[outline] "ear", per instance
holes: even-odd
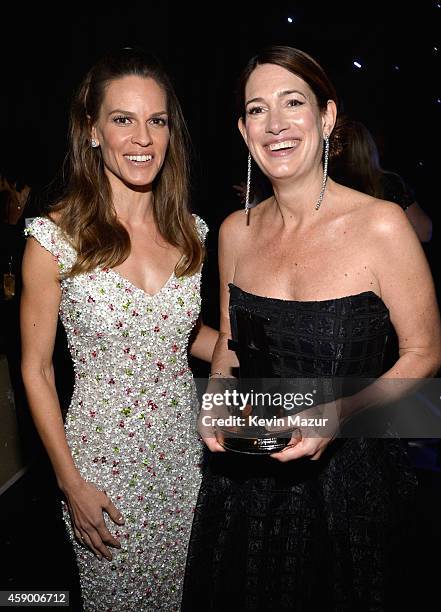
[[[329,137],[333,130],[336,121],[337,113],[337,108],[335,102],[332,100],[328,100],[326,108],[322,115],[322,123],[323,135]]]
[[[97,131],[95,126],[92,126],[91,129],[90,133],[91,139],[99,140],[98,138]]]
[[[88,124],[89,126],[90,136],[90,140],[94,139],[98,142],[99,141],[96,128],[94,124],[92,124],[92,121],[90,115],[87,115]]]
[[[241,134],[244,140],[248,147],[246,129],[245,124],[242,117],[240,117],[238,121],[238,127]]]

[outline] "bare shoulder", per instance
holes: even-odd
[[[400,206],[392,202],[376,198],[370,195],[360,192],[339,184],[332,183],[332,190],[334,197],[334,204],[339,214],[350,223],[362,230],[364,234],[373,232],[379,235],[383,234],[387,236],[392,234],[397,231],[411,227],[406,215]]]
[[[402,237],[407,235],[413,236],[414,232],[406,214],[398,204],[391,202],[372,198],[368,206],[362,211],[360,220],[368,232],[380,239],[382,238],[389,239],[398,236]]]
[[[264,215],[269,200],[265,200],[249,210],[250,221],[247,225],[247,217],[243,208],[230,214],[222,223],[220,227],[220,235],[224,237],[228,236],[231,240],[239,239],[241,240],[248,237],[259,222],[260,218]]]
[[[360,251],[364,253],[366,260],[370,262],[378,278],[384,274],[384,270],[394,270],[397,275],[405,261],[408,266],[424,257],[420,242],[407,216],[400,206],[392,202],[372,198],[365,207],[359,210],[354,218],[356,227],[355,233]]]
[[[361,248],[365,248],[368,252],[373,249],[379,252],[379,248],[382,244],[387,250],[408,245],[413,245],[416,239],[416,235],[406,214],[398,204],[377,198],[334,183],[333,187],[334,193],[334,202],[337,220],[342,221],[346,229],[351,229],[351,235],[355,236]]]
[[[232,213],[225,218],[220,227],[219,232],[219,236],[220,240],[227,240],[234,243],[242,238],[244,226],[246,226],[246,222],[245,213],[241,210]]]

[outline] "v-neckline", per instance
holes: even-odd
[[[149,299],[153,299],[159,295],[167,288],[169,284],[175,277],[175,273],[174,269],[169,277],[158,291],[152,294],[146,291],[140,287],[131,282],[128,278],[124,276],[120,273],[112,268],[106,268],[101,270],[105,273],[111,273],[131,288],[139,292]]]
[[[119,279],[132,289],[142,294],[147,298],[152,299],[156,297],[162,293],[168,286],[171,281],[176,278],[174,269],[171,274],[159,290],[155,293],[151,294],[139,287],[133,283],[126,277],[112,268],[107,267],[105,268],[98,268],[95,273],[100,272],[108,273],[110,272]],[[46,219],[60,231],[62,231],[60,227],[49,217],[41,217],[42,219]],[[69,242],[67,242],[74,253],[76,251]]]

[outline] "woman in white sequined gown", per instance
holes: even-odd
[[[66,499],[62,512],[74,547],[79,568],[84,610],[97,612],[166,611],[179,610],[187,547],[200,477],[201,446],[194,428],[197,400],[187,357],[190,336],[200,313],[200,273],[206,224],[187,210],[187,172],[185,146],[185,128],[177,99],[163,70],[144,54],[126,49],[98,62],[87,75],[73,104],[71,119],[70,183],[63,199],[50,211],[50,218],[37,218],[31,223],[23,267],[24,286],[22,307],[23,375],[32,413]],[[75,388],[64,427],[54,382],[52,356],[58,313],[65,327],[75,371]],[[218,334],[202,324],[191,347],[191,354],[209,361]]]

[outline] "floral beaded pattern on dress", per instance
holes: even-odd
[[[197,397],[187,357],[188,339],[200,312],[200,272],[192,276],[177,278],[173,273],[157,294],[149,295],[115,271],[107,268],[61,280],[60,317],[66,331],[75,373],[75,386],[65,425],[67,439],[76,465],[84,478],[106,492],[125,518],[125,526],[119,527],[104,515],[109,529],[122,543],[121,550],[112,549],[113,562],[98,561],[91,552],[78,544],[74,538],[67,507],[63,508],[64,519],[77,556],[85,611],[164,611],[179,610],[187,547],[200,480],[201,447],[195,428]],[[36,218],[26,232],[54,255],[62,274],[75,262],[76,253],[57,225],[47,218]],[[194,216],[202,242],[208,230],[205,222]]]

